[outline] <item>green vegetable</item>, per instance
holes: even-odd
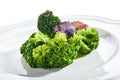
[[[20,49],[23,56],[26,60],[26,61],[31,67],[36,68],[41,68],[39,67],[46,68],[61,68],[66,66],[72,63],[74,59],[85,55],[92,51],[92,50],[96,49],[99,43],[99,38],[97,30],[94,28],[85,28],[87,29],[77,30],[76,34],[74,34],[74,36],[69,38],[69,39],[66,38],[66,34],[61,32],[57,32],[55,36],[53,36],[55,37],[50,39],[47,35],[45,35],[41,32],[39,31],[35,33],[33,33],[29,39],[24,43]]]
[[[37,27],[39,30],[40,31],[45,34],[51,36],[52,36],[53,31],[53,27],[56,25],[61,23],[61,20],[56,16],[54,16],[52,11],[47,10],[47,11],[41,14],[40,15],[38,18]]]
[[[34,68],[38,66],[35,65],[34,59],[32,53],[33,53],[33,49],[36,48],[36,47],[41,45],[50,40],[49,39],[47,36],[40,32],[35,32],[37,33],[33,33],[28,40],[24,43],[22,45],[20,48],[21,55],[22,53],[23,55],[23,56],[28,64],[32,67]]]
[[[28,64],[32,67],[35,68],[61,68],[66,66],[72,63],[73,63],[74,59],[84,56],[88,54],[93,50],[97,48],[99,43],[99,36],[97,30],[94,28],[88,28],[88,27],[84,29],[78,30],[74,29],[74,26],[72,26],[72,29],[69,25],[67,29],[65,24],[64,26],[61,25],[62,28],[60,28],[60,25],[55,29],[55,33],[56,34],[52,35],[53,31],[53,27],[61,23],[60,19],[57,17],[53,15],[52,11],[47,10],[47,11],[41,14],[38,18],[38,23],[37,28],[38,26],[39,31],[32,34],[26,42],[22,44],[21,48],[20,46],[20,51],[23,56]],[[72,33],[69,32],[74,32],[71,34],[73,35],[68,38],[66,38],[66,33],[64,33],[64,30],[66,30],[68,35]]]
[[[76,58],[77,54],[77,51],[73,49],[76,49],[67,42],[66,34],[64,33],[58,32],[55,36],[50,42],[49,44],[46,44],[39,46],[33,50],[33,56],[35,60],[37,67],[48,68],[61,68],[66,66],[72,63],[74,58]]]
[[[26,61],[30,66],[35,68],[34,62],[33,61],[34,59],[32,53],[34,51],[32,51],[36,46],[33,41],[29,40],[27,40],[22,46],[20,49],[21,54],[23,54],[23,58],[24,57]]]
[[[84,55],[89,53],[93,50],[97,48],[99,43],[99,36],[97,30],[94,28],[86,28],[84,29],[76,31],[78,32],[75,34],[81,38],[80,42],[80,46],[81,46],[78,52],[78,58],[79,56],[79,55],[84,54]]]

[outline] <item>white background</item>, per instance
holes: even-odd
[[[91,15],[104,17],[117,20],[120,20],[120,0],[0,0],[0,27],[3,26],[17,23],[25,21],[31,19],[36,18],[37,20],[38,15],[43,12],[47,9],[51,10],[53,11],[55,15],[59,16],[74,15]]]

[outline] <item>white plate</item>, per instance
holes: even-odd
[[[74,61],[74,63],[64,68],[60,69],[40,69],[42,68],[37,69],[33,69],[28,66],[22,58],[22,56],[19,51],[19,48],[23,42],[25,42],[31,34],[32,33],[36,31],[37,31],[36,22],[36,20],[32,20],[28,21],[18,24],[8,26],[0,28],[0,80],[105,80],[116,80],[119,78],[120,72],[120,47],[119,49],[120,41],[120,22],[118,21],[108,19],[99,17],[91,16],[69,16],[67,17],[61,17],[62,21],[75,21],[79,20],[87,24],[92,27],[96,27],[99,33],[100,37],[100,43],[97,49],[93,51],[88,55],[82,58],[80,58]]]

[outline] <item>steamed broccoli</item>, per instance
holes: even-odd
[[[47,35],[52,36],[53,28],[54,26],[61,23],[61,20],[56,16],[54,16],[52,11],[47,10],[47,11],[41,14],[40,15],[38,18],[37,26],[38,30]]]
[[[77,31],[76,36],[79,36],[81,38],[80,41],[80,46],[81,46],[78,52],[78,57],[79,55],[80,54],[84,54],[82,55],[87,54],[98,47],[99,41],[99,36],[97,30],[94,28],[84,28],[86,29],[79,30]]]
[[[38,18],[38,22],[37,26],[39,30],[38,32],[33,33],[25,43],[24,42],[20,48],[20,51],[23,56],[28,64],[32,67],[35,68],[61,68],[66,66],[72,63],[73,63],[74,59],[78,58],[79,57],[83,56],[90,53],[90,52],[98,47],[99,41],[99,36],[97,30],[94,28],[90,28],[86,27],[83,29],[76,29],[74,25],[69,22],[64,22],[62,23],[58,17],[53,15],[52,11],[47,10],[47,11],[41,14]],[[54,32],[54,36],[53,34]],[[80,25],[79,26],[80,28]]]
[[[21,54],[23,54],[23,56],[28,64],[32,67],[35,68],[40,68],[38,67],[47,68],[57,68],[64,67],[72,63],[74,59],[75,59],[77,55],[77,51],[75,47],[74,46],[74,45],[69,44],[68,40],[67,42],[66,34],[61,32],[56,33],[55,37],[50,40],[49,39],[46,35],[40,34],[42,32],[37,32],[35,33],[24,43],[20,49],[21,50]],[[45,39],[46,38],[46,41],[42,40],[40,39]],[[44,36],[45,38],[41,38]]]
[[[24,57],[26,61],[30,66],[35,68],[37,66],[35,66],[33,61],[34,59],[32,54],[33,50],[36,46],[34,42],[35,41],[27,40],[22,46],[20,49],[21,54],[23,54],[23,58]]]
[[[55,38],[49,38],[41,32],[40,31],[33,34],[29,39],[29,40],[24,43],[21,48],[21,52],[26,60],[26,61],[30,66],[36,68],[34,67],[40,68],[38,67],[47,68],[59,68],[64,67],[72,63],[73,61],[76,57],[80,57],[85,55],[92,51],[92,50],[96,49],[99,43],[99,38],[97,30],[94,28],[84,28],[86,29],[78,30],[77,30],[76,34],[73,35],[75,36],[68,38],[67,38],[65,33],[59,32],[56,33],[54,37]]]
[[[59,68],[64,67],[72,63],[74,58],[76,58],[77,54],[77,51],[73,49],[76,49],[72,47],[74,46],[71,46],[67,41],[66,34],[64,33],[59,32],[57,33],[56,34],[54,38],[53,38],[49,44],[44,44],[35,48],[33,51],[33,56],[35,60],[37,67],[48,68]]]
[[[20,48],[21,55],[22,53],[23,55],[23,56],[28,64],[32,67],[35,67],[33,68],[37,67],[34,62],[34,59],[32,53],[33,53],[33,49],[36,48],[36,47],[41,45],[47,42],[48,40],[49,42],[49,38],[45,35],[42,33],[38,31],[38,32],[32,34],[28,40],[24,43],[22,45]]]

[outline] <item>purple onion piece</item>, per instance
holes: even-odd
[[[73,36],[76,31],[76,27],[74,26],[68,21],[69,22],[64,22],[60,24],[55,26],[54,29],[53,33],[56,34],[57,32],[61,32],[66,33],[67,37],[68,38],[72,36]]]

